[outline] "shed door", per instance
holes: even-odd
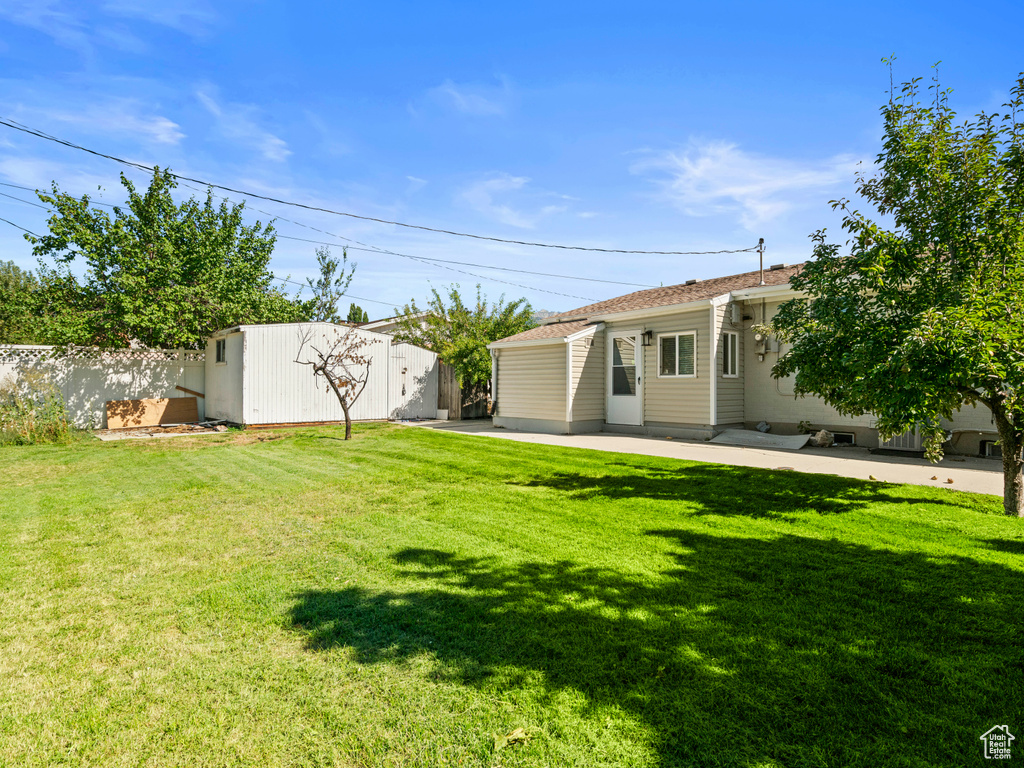
[[[606,420],[610,424],[635,425],[642,425],[642,361],[641,332],[636,331],[613,332],[608,334]]]

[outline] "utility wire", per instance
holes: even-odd
[[[312,227],[308,227],[331,237],[358,243],[356,246],[344,246],[353,250],[397,256],[434,265],[484,280],[489,280],[529,290],[543,292],[565,297],[590,301],[596,301],[591,298],[578,296],[520,284],[480,275],[462,270],[454,270],[441,264],[456,264],[475,267],[542,276],[644,287],[656,287],[653,286],[602,280],[591,278],[576,277],[535,272],[464,262],[408,255],[372,246]],[[1,196],[46,210],[51,211],[49,207],[0,192]],[[281,235],[276,236],[280,238],[325,245],[338,245],[334,243]],[[300,223],[279,217],[274,217],[299,226],[307,226]],[[19,185],[7,184],[4,185],[23,189],[30,189]],[[269,216],[275,215],[255,208],[252,209]],[[108,203],[96,203],[112,207],[116,207]],[[221,199],[230,201],[227,197]]]
[[[38,238],[40,236],[33,232],[19,225],[4,218],[0,218],[0,222],[1,221],[10,225],[28,234]]]
[[[357,244],[353,246],[341,244],[346,248],[368,252],[402,257],[473,277],[485,281],[497,282],[526,290],[546,293],[558,296],[592,302],[598,300],[588,297],[584,297],[512,282],[490,276],[486,276],[446,266],[436,262],[459,263],[453,261],[414,256],[387,250],[271,213],[254,207],[252,210],[272,217],[272,222],[278,220],[287,222],[337,239]],[[308,240],[282,235],[277,236],[282,238],[327,245],[338,245],[338,243]],[[182,184],[188,188],[201,193],[204,191],[187,184]],[[471,265],[487,269],[504,269],[481,265]],[[235,202],[226,196],[217,198],[229,202]],[[527,273],[547,276],[541,273]]]
[[[308,210],[406,228],[486,241],[527,246],[591,252],[646,255],[708,255],[742,253],[756,250],[757,246],[742,249],[707,251],[654,251],[590,247],[506,239],[406,223],[350,213],[254,193],[178,174],[168,173],[174,178],[233,193]],[[9,118],[0,118],[0,124],[21,132],[138,169],[152,173],[154,167],[97,151],[24,125]]]
[[[356,246],[344,246],[349,250],[385,254],[414,259],[421,261],[452,264],[531,275],[610,284],[644,288],[654,288],[659,286],[647,284],[639,284],[627,282],[558,274],[547,273],[494,266],[490,265],[420,256],[413,256],[388,250],[376,248],[367,248]],[[323,245],[338,245],[339,243],[315,240],[279,234],[277,238]]]
[[[35,237],[41,237],[34,232],[0,216],[0,221]],[[394,308],[394,303],[361,297],[353,296],[349,294],[344,295],[360,301],[375,303]],[[272,275],[272,279],[276,281],[291,283],[304,288],[308,287],[307,284],[292,280]]]
[[[51,209],[44,205],[30,201],[2,192],[0,192],[0,196],[2,196],[16,201],[48,211],[51,211]]]
[[[483,276],[462,270],[455,269],[439,264],[433,264],[431,265],[468,275],[483,280],[487,280],[501,283],[528,290],[543,292],[555,295],[588,301],[595,301],[595,299],[568,294],[520,284],[502,280],[498,278]],[[370,246],[366,247],[350,246],[345,246],[357,250],[375,253],[398,256],[430,264],[436,261],[447,261],[445,260],[431,259],[424,257],[419,257],[398,253],[377,248]],[[0,191],[0,195],[11,199],[49,211],[53,210],[45,206],[4,193]],[[326,232],[324,234],[342,239],[349,239]],[[308,242],[318,242],[320,241],[305,240],[301,238],[287,238]],[[470,264],[470,266],[481,266],[485,268],[500,269],[504,268],[485,267],[485,265],[476,265]],[[516,272],[526,272],[519,270],[505,270]],[[321,243],[329,246],[336,243]],[[527,274],[539,274],[543,275],[543,273],[531,273],[527,272]],[[267,215],[274,215],[269,213],[261,211]],[[461,262],[447,262],[450,263],[463,263]],[[29,233],[36,237],[40,236]],[[278,236],[282,238],[288,236]],[[548,277],[554,275],[544,275]],[[299,222],[290,222],[297,224]],[[221,198],[226,200],[229,198]]]

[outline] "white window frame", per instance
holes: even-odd
[[[689,379],[698,377],[698,362],[699,356],[697,350],[697,332],[696,330],[658,334],[657,339],[657,378],[674,378]],[[693,374],[678,374],[680,357],[678,337],[689,336],[693,337]],[[671,337],[676,339],[676,373],[662,374],[662,338]]]
[[[220,365],[226,365],[227,361],[227,354],[226,339],[220,339],[215,341],[215,364]]]
[[[739,334],[736,332],[725,332],[723,335],[723,378],[738,378],[739,360]],[[736,366],[735,370],[729,371],[730,353],[735,353]]]

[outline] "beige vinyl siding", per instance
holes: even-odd
[[[772,339],[763,362],[758,360],[752,333],[748,328],[744,335],[744,377],[745,387],[744,420],[749,423],[763,420],[769,423],[797,424],[802,421],[835,427],[873,427],[874,417],[868,414],[858,417],[843,416],[821,399],[814,396],[794,397],[792,378],[777,380],[771,376],[771,369],[785,350],[780,348],[777,341]],[[770,323],[782,302],[777,300],[765,304],[765,316]],[[762,304],[758,301],[751,304],[746,314],[752,314],[759,323],[762,316]]]
[[[653,331],[654,341],[651,346],[642,348],[644,361],[642,382],[645,424],[710,424],[710,362],[709,358],[710,306],[687,312],[650,319],[644,322],[625,322],[606,325],[605,331],[644,329]],[[696,331],[696,377],[658,377],[658,335],[676,333]]]
[[[956,431],[976,431],[984,433],[997,433],[991,411],[984,404],[964,407],[953,415],[953,419],[948,421],[944,419],[940,422],[944,429]]]
[[[579,339],[573,342],[572,353],[572,421],[601,420],[605,419],[605,338],[603,332],[599,331],[588,339]]]
[[[733,324],[731,306],[729,302],[715,308],[719,328],[718,339],[718,351],[716,363],[718,380],[716,388],[717,410],[717,424],[738,424],[744,422],[744,335],[742,322]],[[724,377],[725,363],[725,335],[731,332],[737,333],[738,351],[738,377]]]
[[[499,416],[509,418],[549,419],[562,421],[566,420],[566,402],[567,345],[562,341],[557,339],[554,344],[500,349],[498,353],[497,395]]]
[[[741,343],[744,349],[745,414],[744,419],[748,423],[761,421],[796,424],[802,421],[834,427],[874,427],[875,419],[870,413],[857,417],[842,416],[821,399],[813,396],[794,398],[792,378],[776,380],[770,376],[771,369],[785,351],[785,346],[777,352],[774,343],[769,349],[763,362],[759,362],[754,351],[756,346],[748,329]],[[996,433],[990,411],[983,406],[965,408],[955,414],[951,421],[941,420],[944,429]],[[760,321],[762,308],[759,301],[748,304],[746,314],[752,314]],[[777,300],[766,304],[766,316],[770,322],[782,302]]]

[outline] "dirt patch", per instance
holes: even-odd
[[[214,434],[226,432],[228,428],[222,425],[208,426],[196,424],[180,424],[167,426],[150,426],[139,428],[97,430],[93,433],[98,439],[106,441],[130,439],[164,438],[169,437],[204,434]]]

